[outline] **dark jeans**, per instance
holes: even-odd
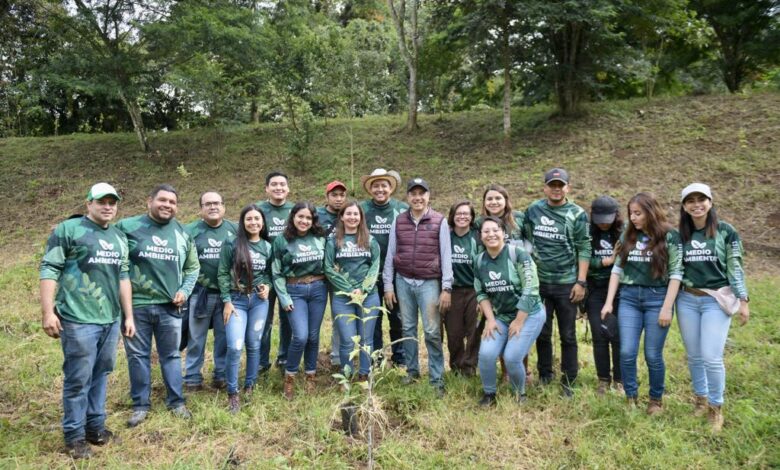
[[[451,296],[451,306],[444,319],[447,336],[447,342],[450,355],[450,368],[455,371],[474,373],[477,363],[480,338],[476,330],[477,325],[476,294],[472,287],[454,287]]]
[[[281,311],[282,307],[277,301],[276,291],[271,288],[268,299],[268,313],[261,340],[259,369],[264,370],[270,368],[270,356],[272,329],[275,310]],[[286,364],[287,360],[287,353],[291,339],[292,332],[289,321],[288,315],[279,315],[280,332],[279,333],[279,346],[277,356],[277,362],[280,364]]]
[[[399,303],[397,302],[387,315],[389,326],[390,341],[395,341],[403,337]],[[382,320],[384,312],[378,312],[374,330],[373,347],[374,350],[382,350],[384,345],[383,341]],[[392,353],[391,361],[397,366],[402,366],[406,365],[405,355],[403,348],[403,344],[400,342],[391,345]],[[384,287],[381,280],[376,284],[382,305],[386,306],[384,302]]]
[[[572,303],[569,299],[574,284],[540,284],[540,295],[544,303],[547,316],[545,324],[536,342],[538,358],[537,366],[541,380],[553,378],[553,356],[552,341],[553,317],[556,316],[561,340],[561,359],[562,383],[571,384],[575,381],[578,371],[577,344],[575,323],[577,314],[577,305]]]
[[[621,382],[622,380],[620,364],[620,341],[619,336],[610,340],[603,335],[601,329],[601,311],[606,301],[608,286],[608,281],[597,283],[589,281],[588,297],[586,302],[589,321],[592,335],[594,362],[599,380]],[[615,297],[613,315],[618,315],[619,296]]]

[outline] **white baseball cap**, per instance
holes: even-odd
[[[113,196],[118,200],[122,200],[115,188],[109,184],[104,182],[93,185],[87,195],[87,200],[90,201],[100,199],[107,196]]]
[[[704,195],[711,200],[713,199],[710,187],[703,183],[692,183],[684,188],[681,192],[681,202],[684,202],[686,198],[690,195],[694,193],[700,193]]]

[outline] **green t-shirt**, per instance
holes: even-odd
[[[40,265],[40,280],[58,280],[59,286],[55,300],[56,309],[63,319],[77,323],[106,324],[112,323],[119,318],[121,310],[119,295],[119,281],[128,279],[129,263],[128,254],[129,250],[126,236],[114,226],[110,225],[105,229],[86,217],[67,220],[59,224],[48,239],[45,254]]]
[[[286,307],[293,304],[286,288],[286,278],[301,277],[309,275],[324,275],[324,264],[325,238],[315,236],[310,233],[303,237],[296,237],[289,241],[283,236],[278,236],[271,246],[273,255],[272,270],[273,284],[282,306]]]
[[[133,306],[141,306],[171,303],[178,291],[189,297],[198,278],[200,267],[192,237],[188,234],[183,225],[174,219],[164,224],[160,224],[145,214],[123,219],[117,224],[117,228],[124,232],[128,240],[130,264],[130,276],[133,292]]]
[[[248,282],[247,278],[236,279],[236,275],[232,268],[233,267],[236,238],[228,241],[223,247],[220,256],[218,270],[218,280],[221,297],[224,303],[230,301],[232,291],[241,292],[245,293]],[[251,258],[253,282],[252,283],[253,290],[259,285],[263,284],[271,286],[271,275],[272,253],[271,244],[263,239],[256,242],[248,242],[249,253]]]
[[[268,237],[269,242],[273,243],[277,236],[283,234],[290,213],[294,205],[292,202],[288,201],[279,206],[273,205],[269,201],[265,200],[256,203],[263,215],[267,229]]]
[[[342,247],[338,248],[335,237],[328,238],[326,242],[324,267],[325,273],[335,292],[350,292],[359,288],[365,293],[373,293],[376,289],[376,283],[379,271],[380,259],[380,247],[374,238],[370,237],[368,249],[358,247],[357,242],[357,236],[353,234],[345,234]]]
[[[194,241],[197,252],[200,265],[200,273],[198,279],[198,283],[204,287],[210,289],[215,290],[219,289],[217,277],[221,250],[225,243],[235,237],[237,232],[237,224],[231,221],[225,220],[217,227],[212,227],[202,220],[198,220],[185,226],[185,230],[190,234]]]
[[[475,257],[474,276],[474,286],[478,302],[485,300],[490,300],[496,318],[508,323],[515,319],[519,310],[531,315],[537,314],[542,305],[539,293],[539,283],[536,267],[532,258],[523,248],[515,245],[505,245],[496,258],[492,258],[486,251],[481,253]],[[516,251],[515,263],[509,253],[510,248]]]
[[[329,212],[325,207],[318,207],[317,210],[318,215],[319,223],[325,231],[326,236],[331,236],[334,230],[338,214]]]
[[[525,213],[523,232],[525,239],[529,241],[533,247],[532,257],[536,263],[540,282],[547,284],[571,284],[576,282],[578,273],[578,261],[590,261],[591,250],[588,215],[580,206],[568,201],[560,206],[550,206],[545,198],[531,204]]]
[[[471,229],[462,236],[458,236],[454,230],[451,231],[450,236],[452,249],[451,254],[453,272],[454,276],[453,287],[473,287],[474,281],[473,260],[479,251],[479,246],[477,242],[478,233],[476,229]]]
[[[525,217],[522,211],[513,211],[512,215],[515,223],[515,228],[511,230],[507,230],[505,233],[505,243],[521,244],[524,238],[523,235],[523,226]],[[479,232],[483,221],[485,217],[483,216],[477,218],[476,222],[477,232],[477,241],[481,243]]]
[[[598,227],[594,227],[592,234],[591,249],[591,256],[588,274],[588,281],[604,281],[609,279],[612,270],[612,266],[605,266],[601,263],[604,258],[608,258],[613,255],[616,242],[611,231],[601,231]]]
[[[371,199],[362,201],[361,204],[369,231],[379,244],[381,252],[380,267],[380,271],[383,269],[388,247],[390,231],[393,223],[398,215],[408,210],[409,206],[404,202],[391,198],[385,205],[378,205]]]
[[[611,273],[620,275],[620,284],[650,287],[666,287],[670,280],[682,280],[683,275],[682,256],[681,258],[682,244],[678,231],[671,229],[666,235],[667,255],[667,267],[666,274],[660,278],[653,278],[652,273],[652,261],[653,251],[647,249],[650,239],[645,233],[639,232],[635,246],[629,253],[625,264],[619,255],[616,260]],[[624,236],[621,236],[621,244],[624,243]]]
[[[740,299],[747,299],[748,295],[742,263],[743,249],[741,239],[732,225],[719,221],[715,238],[707,238],[705,229],[693,231],[691,238],[683,247],[683,263],[684,269],[683,284],[689,287],[700,288],[717,289],[730,285],[734,294]]]

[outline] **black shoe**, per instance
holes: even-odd
[[[136,426],[145,420],[149,412],[145,410],[137,410],[132,413],[131,417],[127,420],[127,426],[131,428]]]
[[[92,456],[92,452],[90,447],[85,440],[81,440],[73,442],[66,444],[66,452],[71,458],[76,459],[88,459]]]
[[[524,404],[527,400],[527,396],[524,392],[523,394],[518,394],[516,397],[518,404]]]
[[[225,380],[218,379],[214,379],[212,382],[212,387],[217,390],[224,390],[227,388],[227,384]]]
[[[413,374],[408,374],[404,376],[401,380],[402,385],[409,385],[416,382],[418,380],[420,376],[416,373],[411,373]]]
[[[496,403],[496,394],[494,393],[484,393],[483,396],[478,403],[479,405],[483,407],[487,407],[494,406]]]
[[[437,397],[437,398],[441,399],[444,398],[446,392],[445,388],[443,384],[436,384],[432,386],[434,386],[434,390]]]
[[[573,388],[570,385],[566,384],[561,384],[561,396],[567,399],[569,399],[573,398],[574,394]]]
[[[549,385],[553,380],[553,376],[540,376],[539,380],[540,384],[545,385]]]
[[[86,441],[93,445],[102,446],[107,444],[112,441],[118,441],[118,438],[109,430],[104,428],[104,429],[98,432],[86,432]]]
[[[185,392],[195,392],[202,391],[203,389],[203,384],[201,383],[194,384],[188,383],[184,383],[183,387]]]

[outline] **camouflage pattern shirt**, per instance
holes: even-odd
[[[683,247],[683,263],[684,269],[683,284],[689,287],[700,288],[717,289],[730,285],[735,296],[741,299],[747,299],[748,295],[742,263],[743,249],[741,239],[733,226],[724,222],[719,222],[715,238],[707,238],[705,229],[693,231],[691,238]]]
[[[630,251],[625,262],[618,255],[611,272],[620,276],[620,284],[649,287],[666,287],[670,280],[683,280],[683,270],[681,253],[682,245],[679,233],[675,230],[669,230],[666,235],[667,255],[667,267],[665,275],[659,278],[653,277],[651,268],[652,264],[653,251],[648,249],[650,239],[644,232],[639,232],[635,247]],[[624,235],[621,239],[621,244],[624,244]]]
[[[105,324],[113,323],[119,318],[121,311],[119,296],[119,281],[127,279],[129,270],[128,243],[126,236],[113,225],[103,228],[85,216],[77,219],[70,219],[59,224],[48,239],[45,254],[40,265],[40,280],[56,280],[59,284],[55,302],[56,308],[62,318],[76,323]]]
[[[247,293],[246,285],[249,279],[237,279],[233,268],[236,239],[232,239],[226,243],[221,252],[220,256],[218,272],[218,278],[221,298],[223,302],[230,302],[232,291]],[[261,284],[271,286],[271,277],[272,249],[270,243],[265,240],[261,239],[256,242],[248,241],[249,254],[251,258],[253,276],[252,288],[254,289]]]
[[[324,264],[325,238],[315,236],[310,233],[302,237],[296,237],[289,241],[283,236],[279,236],[272,244],[273,261],[272,266],[272,273],[273,285],[283,309],[293,304],[292,300],[287,292],[286,285],[287,278],[302,277],[309,275],[324,275]]]
[[[336,292],[350,292],[359,288],[365,293],[371,293],[376,291],[376,283],[379,271],[380,257],[380,248],[374,237],[369,237],[369,248],[360,248],[357,244],[357,236],[353,234],[345,234],[342,246],[338,248],[335,237],[328,238],[326,242],[324,267],[326,276]]]
[[[539,283],[536,267],[532,258],[522,247],[510,245],[505,245],[496,258],[492,258],[487,252],[483,252],[476,256],[474,267],[474,286],[477,296],[477,302],[489,300],[493,308],[494,316],[506,323],[511,323],[516,317],[519,310],[531,315],[537,314],[542,307],[542,303],[539,293]],[[513,262],[509,253],[510,249],[515,250],[516,262]]]
[[[185,226],[185,229],[193,239],[197,252],[200,265],[200,271],[198,279],[198,283],[202,286],[208,289],[215,290],[219,289],[217,275],[220,259],[220,253],[225,244],[234,238],[237,232],[237,224],[231,221],[225,220],[217,227],[212,227],[203,220],[198,220]]]
[[[278,236],[283,234],[287,223],[287,220],[294,205],[293,203],[288,201],[279,206],[273,205],[268,200],[255,203],[263,214],[264,222],[267,228],[268,240],[271,244]]]

